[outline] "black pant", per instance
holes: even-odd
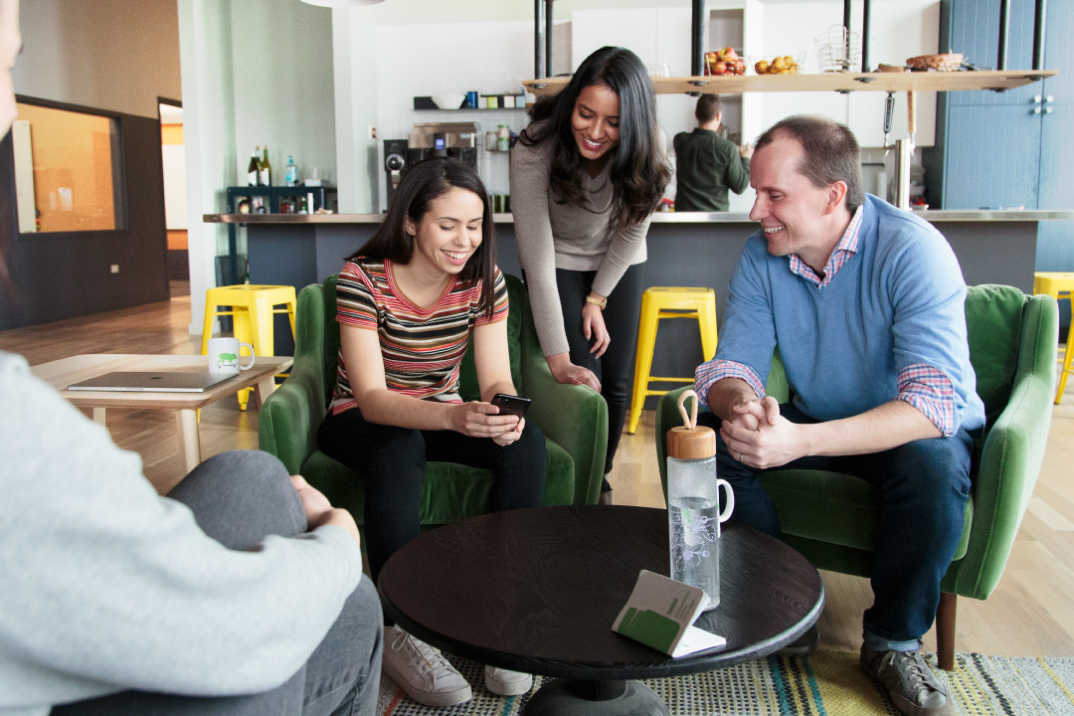
[[[329,415],[319,429],[318,440],[322,451],[361,474],[365,483],[364,536],[371,571],[375,580],[390,555],[419,534],[421,505],[427,460],[459,463],[491,470],[494,478],[490,496],[492,511],[540,506],[543,500],[546,467],[544,435],[535,424],[528,421],[519,440],[504,448],[488,438],[472,438],[453,431],[418,430],[367,422],[356,407],[336,415]]]
[[[607,403],[609,412],[608,441],[604,471],[611,472],[614,457],[622,432],[632,393],[632,380],[641,298],[645,288],[644,282],[645,264],[641,263],[629,267],[608,297],[603,316],[611,341],[603,356],[596,358],[590,351],[591,341],[586,340],[582,331],[581,311],[596,275],[595,271],[575,271],[556,269],[556,276],[571,361],[592,371],[601,382],[601,392]]]

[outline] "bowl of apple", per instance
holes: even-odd
[[[705,74],[714,76],[727,75],[744,75],[746,70],[746,61],[733,47],[726,47],[721,49],[705,52]]]

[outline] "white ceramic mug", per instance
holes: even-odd
[[[253,366],[255,353],[252,345],[244,342],[239,342],[236,338],[230,337],[210,338],[208,345],[209,373],[215,377],[226,377],[236,375],[242,370],[247,370]],[[248,363],[242,365],[239,355],[241,346],[245,346],[250,352]]]

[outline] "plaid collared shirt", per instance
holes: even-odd
[[[825,264],[823,279],[818,276],[815,271],[796,254],[789,255],[789,268],[791,272],[814,284],[820,288],[827,287],[842,267],[857,251],[859,237],[863,214],[863,206],[859,206]]]

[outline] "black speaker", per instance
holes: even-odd
[[[384,144],[384,167],[386,174],[387,200],[387,207],[391,204],[395,192],[408,166],[408,139],[385,139]]]

